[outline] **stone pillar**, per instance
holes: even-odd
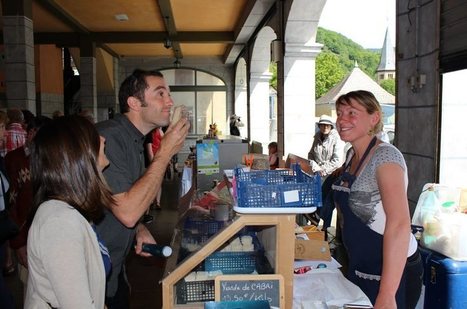
[[[285,48],[284,67],[284,155],[291,153],[307,158],[307,154],[312,144],[315,131],[315,60],[321,49],[321,44],[317,44],[310,46],[305,46],[301,43],[297,44],[291,43],[287,43]]]
[[[5,82],[7,102],[8,107],[15,107],[23,109],[27,109],[36,115],[36,96],[35,81],[34,50],[33,24],[31,19],[26,16],[15,15],[17,16],[3,15],[3,39],[5,54]],[[4,15],[6,9],[4,7]]]
[[[244,58],[241,58],[238,62],[236,66],[234,99],[235,105],[233,110],[236,115],[241,117],[241,121],[244,123],[244,127],[239,128],[240,136],[244,137],[248,137],[248,94],[247,79],[248,81],[246,62]],[[231,114],[229,114],[229,119],[229,123]],[[230,134],[230,130],[228,130],[228,134]]]
[[[244,137],[248,137],[248,124],[247,117],[248,113],[247,108],[247,92],[246,81],[246,77],[239,79],[239,83],[236,83],[235,88],[235,115],[239,116],[244,126],[239,128],[240,136]],[[229,130],[227,134],[230,134],[230,130]],[[230,121],[230,116],[228,120]],[[231,116],[231,114],[227,115]]]
[[[269,133],[269,82],[272,77],[272,73],[257,73],[251,72],[250,77],[250,92],[251,90],[250,98],[250,128],[251,140],[262,143],[263,149],[263,153],[267,153],[267,147],[269,143],[270,134]]]
[[[96,68],[95,45],[89,38],[85,36],[81,38],[80,55],[80,102],[81,110],[90,110],[97,121],[97,91]]]
[[[397,61],[396,65],[397,77],[396,120],[396,127],[395,144],[403,154],[408,168],[409,182],[407,193],[411,210],[413,212],[424,184],[438,181],[439,172],[440,122],[441,113],[440,100],[440,80],[439,61],[440,39],[440,0],[429,2],[422,6],[415,6],[414,10],[405,11],[406,1],[396,0],[398,13],[396,19]],[[419,83],[421,75],[424,75],[424,84]]]

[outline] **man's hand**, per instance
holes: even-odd
[[[150,254],[142,251],[142,247],[143,243],[148,244],[155,244],[156,242],[149,230],[141,223],[137,225],[136,230],[136,241],[135,250],[136,254],[137,254],[144,257],[148,257],[153,256]]]
[[[190,124],[187,118],[181,118],[178,122],[174,124],[170,124],[169,128],[167,130],[162,138],[160,147],[158,151],[154,158],[155,161],[158,156],[157,155],[167,156],[168,158],[172,158],[172,156],[178,153],[183,146],[186,138],[188,134],[190,128]]]
[[[16,255],[19,263],[25,267],[26,268],[28,268],[27,253],[27,246],[23,246],[17,249],[16,250]]]

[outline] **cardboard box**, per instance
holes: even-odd
[[[311,225],[309,226],[305,226],[297,227],[295,233],[298,235],[302,234],[306,234],[309,240],[310,239],[324,241],[325,239],[325,232],[318,229],[316,226]],[[300,238],[299,236],[296,237]]]
[[[316,260],[324,260],[329,261],[331,260],[331,256],[329,248],[329,244],[325,241],[310,239],[311,240],[297,239],[295,241],[295,259]]]
[[[303,233],[306,234],[310,240],[315,240],[324,241],[325,239],[325,232],[323,231],[307,231]]]
[[[285,163],[285,167],[288,168],[290,168],[293,163],[298,163],[303,171],[306,173],[311,174],[313,174],[313,171],[310,165],[310,161],[297,155],[291,154],[289,154]]]

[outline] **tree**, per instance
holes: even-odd
[[[375,74],[380,60],[380,52],[378,51],[365,49],[361,46],[348,38],[336,32],[319,27],[318,28],[316,41],[324,45],[323,50],[332,52],[338,56],[340,64],[344,69],[346,73],[350,72],[355,66],[355,62],[356,60],[361,70],[371,77],[376,78]]]
[[[328,91],[341,80],[345,75],[345,71],[342,66],[339,62],[339,57],[333,53],[329,51],[325,51],[318,55],[316,62],[316,68],[315,72],[316,80],[316,98],[320,97]]]
[[[272,73],[272,77],[270,81],[270,86],[277,91],[277,63],[273,62],[272,61],[269,67],[269,71]]]
[[[344,36],[336,32],[328,30],[318,27],[316,42],[323,44],[323,49],[316,59],[316,98],[320,97],[327,92],[340,81],[347,74],[354,68],[356,61],[362,71],[363,71],[369,76],[376,80],[376,72],[380,59],[380,50],[374,50],[366,49]],[[277,67],[275,63],[271,63],[270,67],[270,71],[273,75],[269,85],[277,91]],[[382,87],[394,95],[395,86],[391,86],[390,82],[386,82]]]
[[[388,92],[392,94],[393,95],[395,95],[395,80],[393,79],[385,79],[387,80],[383,80],[380,82],[380,86]]]

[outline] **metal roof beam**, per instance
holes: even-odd
[[[254,35],[257,30],[269,20],[274,9],[275,0],[249,0],[246,5],[236,26],[234,37],[235,41],[233,44],[229,45],[223,57],[224,63],[229,64],[233,64],[242,52],[244,48]]]
[[[167,31],[168,37],[166,36],[171,42],[173,51],[176,58],[179,59],[183,58],[183,55],[180,46],[179,42],[174,39],[178,36],[177,32],[175,22],[171,5],[170,0],[157,0],[164,22]]]
[[[87,35],[94,41],[99,44],[122,43],[163,43],[167,37],[165,32],[158,32],[145,31],[141,32],[92,32]],[[183,43],[234,43],[233,32],[178,32],[174,40]],[[55,44],[61,46],[79,46],[80,34],[69,32],[53,33],[41,32],[43,33],[34,33],[34,42],[37,44]]]

